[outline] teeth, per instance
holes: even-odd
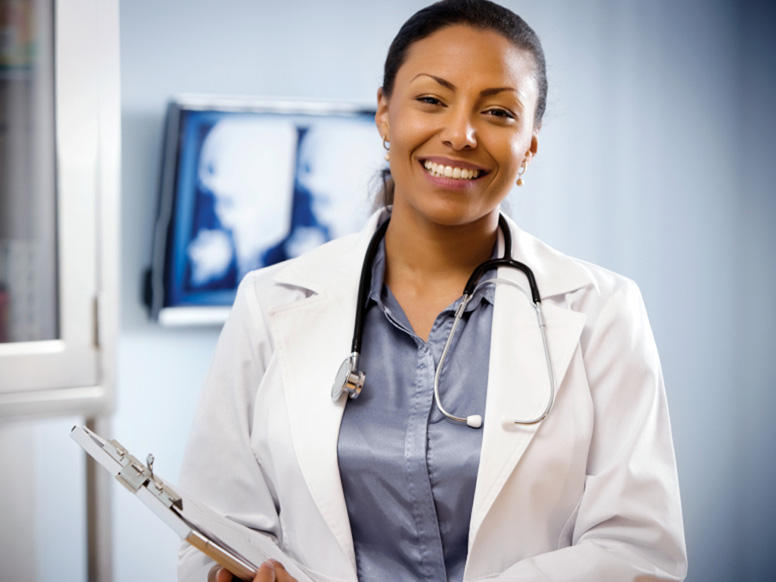
[[[474,170],[438,164],[427,159],[424,164],[425,169],[435,177],[446,177],[456,179],[461,179],[468,180],[477,178],[480,174],[480,170]]]

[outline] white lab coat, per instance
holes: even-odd
[[[535,417],[545,406],[549,380],[535,315],[528,298],[510,285],[497,285],[493,315],[490,366],[481,455],[469,531],[469,549],[464,580],[613,581],[682,580],[686,572],[686,556],[676,468],[660,363],[640,293],[630,280],[590,264],[567,257],[520,230],[510,221],[514,257],[532,268],[540,290],[557,390],[555,405],[548,418],[536,426],[515,426],[509,419]],[[332,404],[330,390],[336,371],[350,349],[359,276],[366,246],[378,220],[376,214],[362,233],[331,242],[298,259],[249,274],[241,284],[231,315],[223,330],[193,428],[181,478],[182,489],[240,522],[270,533],[287,556],[299,562],[315,581],[356,580],[355,554],[337,463],[338,430],[345,400]],[[184,545],[179,566],[179,579],[204,582],[209,565],[202,555]],[[512,279],[527,291],[527,284],[518,271],[501,268],[497,276]]]

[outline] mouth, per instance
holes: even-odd
[[[464,165],[453,162],[448,164],[440,163],[427,159],[421,161],[424,168],[431,176],[438,178],[445,178],[455,180],[468,181],[475,180],[487,174],[487,171],[479,168],[473,167],[469,164]]]

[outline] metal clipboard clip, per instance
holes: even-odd
[[[149,453],[147,457],[147,465],[145,465],[132,455],[116,440],[111,440],[106,444],[112,448],[110,453],[122,466],[115,478],[130,491],[136,493],[140,487],[144,487],[162,502],[168,508],[175,507],[182,508],[182,498],[168,485],[153,475],[154,456]]]
[[[166,507],[182,509],[182,498],[168,485],[154,475],[153,470],[154,457],[151,453],[147,457],[147,465],[145,465],[135,457],[115,439],[107,441],[86,427],[77,427],[81,431],[93,441],[116,465],[111,472],[119,482],[131,492],[136,494],[140,488],[144,487]]]

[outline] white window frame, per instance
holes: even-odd
[[[116,342],[118,331],[118,300],[120,149],[119,15],[118,0],[56,0],[54,8],[55,146],[56,170],[59,340],[0,343],[0,417],[57,414],[93,416],[111,411],[114,401]]]

